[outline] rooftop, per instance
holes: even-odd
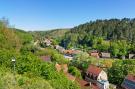
[[[131,81],[135,82],[135,75],[130,74],[126,76],[126,80],[127,79]]]
[[[102,70],[102,69],[94,65],[89,65],[88,69],[87,70],[88,73],[91,73],[98,76]]]

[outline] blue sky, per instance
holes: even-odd
[[[135,16],[135,0],[0,0],[0,16],[1,18],[4,17],[8,18],[11,25],[13,25],[17,28],[19,28],[27,31],[30,30],[45,30],[59,28],[70,28],[86,22],[88,22],[91,20],[101,19],[118,18],[123,18],[125,17],[130,18],[134,18]]]

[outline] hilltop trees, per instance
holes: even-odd
[[[107,52],[111,52],[111,56],[115,57],[119,57],[120,58],[125,59],[125,56],[129,53],[135,53],[134,49],[135,39],[135,19],[122,18],[124,19],[119,19],[101,20],[91,21],[87,23],[83,24],[80,25],[73,28],[69,31],[65,33],[65,37],[61,40],[61,45],[66,48],[80,48],[86,50],[92,49],[96,49],[100,51]]]

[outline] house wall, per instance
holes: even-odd
[[[98,77],[97,80],[108,80],[106,72],[102,71],[101,72]]]
[[[104,58],[110,58],[110,56],[111,58],[110,53],[101,53],[101,57]]]
[[[132,59],[135,55],[135,54],[129,54],[129,59]]]
[[[99,54],[97,53],[90,53],[90,56],[94,57],[99,58]]]
[[[109,82],[107,81],[103,83],[100,83],[98,80],[97,85],[99,88],[100,89],[109,89]]]

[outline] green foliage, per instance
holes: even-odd
[[[71,66],[74,66],[82,70],[84,70],[84,71],[88,68],[89,64],[93,63],[94,64],[93,60],[97,60],[90,57],[89,56],[87,53],[83,52],[84,53],[77,54],[74,58],[74,60],[71,60],[70,63]],[[95,61],[95,63],[96,63],[96,62]]]
[[[33,77],[31,78],[26,75],[21,75],[15,74],[15,86],[14,83],[14,76],[10,69],[8,69],[4,67],[0,67],[0,89],[53,89],[51,85],[45,80],[39,77]]]
[[[81,79],[82,79],[81,73],[77,68],[73,66],[69,66],[68,71],[68,72],[77,77]]]
[[[64,58],[64,56],[57,51],[53,49],[49,48],[45,48],[44,50],[38,51],[37,50],[36,55],[40,56],[47,55],[51,56],[51,60],[54,62],[56,62],[60,64],[63,64],[68,63],[68,60]]]
[[[6,23],[4,19],[4,21],[2,20],[0,20],[0,49],[6,49],[11,50],[16,49],[18,52],[22,46],[23,45],[31,42],[33,39],[32,35],[24,31],[18,29],[12,28],[11,29],[8,25],[8,24],[7,20]]]
[[[44,89],[52,89],[48,87],[50,85],[46,86],[46,81],[45,83],[43,79],[47,80],[52,87],[56,89],[58,89],[59,85],[61,88],[62,89],[78,89],[76,85],[77,84],[72,83],[71,81],[67,79],[63,73],[58,73],[55,68],[55,65],[54,64],[40,61],[37,57],[30,53],[27,54],[23,55],[19,55],[16,60],[17,61],[16,64],[16,70],[18,74],[22,76],[23,75],[27,77],[21,77],[17,78],[17,82],[18,86],[16,87],[22,87],[20,88],[16,88],[19,89],[25,89],[23,88],[28,89],[26,88],[31,89],[35,88]],[[5,58],[4,61],[1,61],[2,65],[0,68],[3,66],[5,66],[9,68],[11,68],[10,66],[12,65],[11,62],[12,55],[11,55],[8,54],[8,50],[6,53],[6,51],[3,53],[1,53],[1,58]],[[2,88],[3,84],[4,83],[5,85],[5,81],[3,82],[0,82]],[[40,79],[36,77],[40,77],[42,79]],[[7,80],[11,82],[13,80]],[[30,80],[32,79],[30,78],[36,78],[34,79]],[[10,77],[6,77],[7,79]],[[8,87],[12,87],[14,86],[10,86]],[[66,85],[64,84],[69,83]],[[2,73],[4,72],[2,71],[1,71]],[[42,86],[39,85],[43,84],[42,85]],[[10,55],[9,56],[8,56],[6,55]],[[41,80],[42,82],[39,81]],[[3,67],[2,69],[4,69]],[[10,75],[12,75],[11,73]],[[55,84],[57,85],[54,85]],[[74,87],[76,88],[73,88]]]
[[[19,29],[14,29],[15,31],[15,33],[21,41],[23,45],[31,43],[33,39],[32,35],[29,33]]]
[[[63,55],[58,53],[56,50],[48,48],[44,50],[38,51],[36,47],[34,47],[32,42],[33,38],[30,34],[21,30],[10,28],[8,27],[7,23],[3,22],[0,19],[0,89],[80,89],[78,85],[74,82],[72,82],[66,78],[64,74],[60,72],[60,73],[56,71],[55,66],[55,62],[61,63],[65,63],[69,62],[65,59],[64,59]],[[44,62],[40,60],[37,56],[41,56],[44,55],[50,55],[52,58],[53,62],[51,63]],[[14,57],[16,59],[15,66],[15,73],[13,73],[13,65],[11,61],[11,59]],[[54,45],[58,43],[54,41],[53,43]]]
[[[108,69],[108,77],[110,82],[114,84],[121,85],[121,84],[123,81],[126,75],[130,74],[134,74],[135,73],[134,69],[135,71],[135,65],[134,67],[135,63],[135,60],[115,60],[117,61],[113,62],[112,67]]]
[[[29,44],[28,46],[28,44],[23,46],[22,46],[20,50],[20,51],[22,54],[26,54],[26,53],[30,52],[34,53],[38,50],[37,47],[34,46]]]
[[[8,50],[2,49],[4,50],[0,50],[0,66],[2,66],[13,67],[11,65],[11,61],[14,56],[18,56],[19,54],[14,50]]]

